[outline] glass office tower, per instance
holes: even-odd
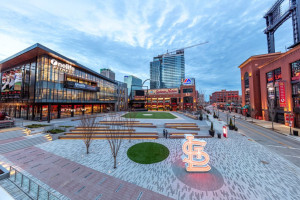
[[[150,62],[150,89],[169,88],[176,88],[180,87],[181,83],[182,80],[185,79],[185,67],[184,50],[177,50],[177,51],[173,53],[169,53],[161,55],[154,57],[153,62]]]

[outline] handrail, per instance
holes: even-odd
[[[57,200],[61,199],[59,198],[51,192],[47,190],[42,186],[38,184],[27,176],[25,175],[15,168],[11,166],[10,167],[10,178],[9,178],[12,183],[13,183],[20,189],[29,197],[33,199],[37,198],[36,199],[38,200],[40,196],[41,191],[44,190],[46,193],[47,191],[47,198],[48,200],[53,199]],[[30,192],[34,190],[31,190],[31,186],[33,183],[37,185],[38,186],[37,188],[36,197],[31,195],[31,193]],[[28,191],[25,191],[23,188],[23,183],[24,177],[28,179]],[[16,179],[17,173],[21,174],[22,176],[20,185],[17,185],[17,181]],[[12,177],[11,173],[14,171],[15,172],[14,174],[14,178],[12,181]]]

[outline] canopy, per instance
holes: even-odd
[[[241,108],[243,109],[249,109],[249,105],[246,105]]]

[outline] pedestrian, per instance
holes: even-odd
[[[165,137],[165,129],[163,129],[163,137]]]
[[[168,131],[166,129],[165,136],[167,140],[168,135]]]

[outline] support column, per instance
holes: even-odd
[[[48,117],[47,118],[49,124],[51,120],[51,104],[48,104]]]
[[[274,36],[274,32],[268,32],[267,35],[268,49],[268,53],[275,53],[275,45]]]

